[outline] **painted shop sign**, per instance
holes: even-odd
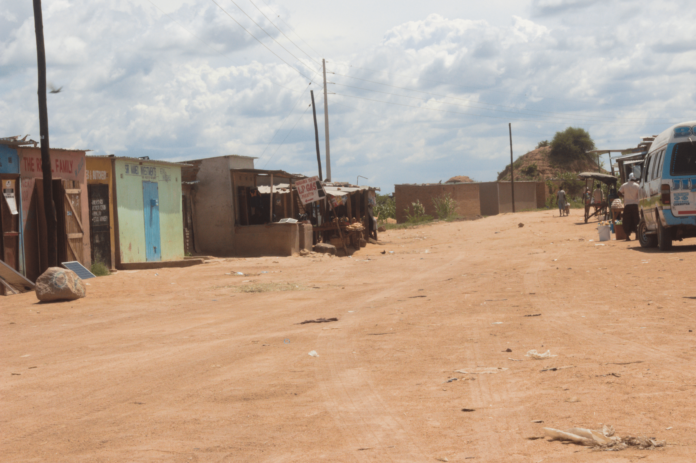
[[[295,184],[299,196],[303,203],[306,204],[317,201],[325,197],[325,193],[318,177],[315,176],[296,181]]]
[[[158,180],[167,182],[171,181],[171,174],[167,168],[159,168],[159,173],[157,167],[137,164],[127,164],[125,166],[125,175],[139,176],[148,181],[156,181]]]
[[[80,181],[84,166],[85,160],[84,156],[80,156],[64,153],[54,153],[50,154],[51,164],[51,169],[53,177],[68,180]],[[41,154],[37,153],[23,154],[20,163],[20,172],[23,177],[38,178],[43,178]]]

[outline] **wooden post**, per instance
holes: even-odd
[[[294,202],[295,202],[293,189],[294,185],[294,179],[290,179],[289,181],[290,189],[289,187],[290,193],[290,213],[292,218],[295,218],[294,207]]]
[[[512,206],[512,211],[514,214],[515,210],[515,204],[514,181],[514,174],[513,151],[512,139],[511,128],[511,123],[509,123],[510,148],[511,162],[511,184]]]
[[[315,136],[316,149],[318,166],[319,180],[323,181],[320,153],[317,122],[315,104],[313,90],[310,90],[311,98],[313,113]]]
[[[270,223],[273,223],[273,205],[274,207],[273,200],[273,185],[274,181],[273,179],[273,175],[271,172],[270,177]]]
[[[38,89],[38,97],[40,132],[40,144],[42,164],[44,209],[47,227],[47,258],[49,267],[54,267],[58,265],[57,217],[53,194],[49,136],[46,91],[46,65],[43,26],[41,0],[33,0],[33,4],[35,24],[35,31],[37,47]],[[41,269],[42,274],[46,269]]]
[[[340,223],[334,207],[329,203],[329,204],[333,212],[341,241],[343,245],[344,251],[346,255],[346,258],[348,255],[347,247],[340,227]]]

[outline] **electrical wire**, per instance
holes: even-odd
[[[309,66],[291,52],[281,44],[274,38],[248,14],[233,0],[228,0],[231,2],[245,15],[260,29],[270,38],[284,50],[289,54],[294,57],[297,61],[306,67],[310,69],[312,68]]]
[[[156,4],[151,0],[146,0],[151,4],[163,14],[167,16],[170,20],[177,24],[177,25],[199,41],[204,45],[209,46],[210,44],[191,31],[170,15],[163,10]],[[274,82],[271,79],[270,83],[277,86],[296,93],[301,90],[294,90],[290,88]],[[225,58],[229,58],[228,56],[218,51],[213,49],[216,53]]]
[[[228,12],[220,5],[218,4],[216,0],[211,0],[214,4],[228,16],[248,34],[268,50],[287,65],[300,74],[304,78],[312,82],[314,81],[310,78],[306,77],[303,73],[280,56],[263,43],[240,23]]]
[[[279,18],[290,30],[293,33],[308,47],[318,56],[321,56],[321,53],[319,53],[300,36],[297,33],[280,15],[278,15],[268,3],[264,1],[264,2],[269,9]]]
[[[316,62],[317,64],[321,64],[319,60],[316,59],[310,55],[300,47],[293,41],[275,24],[271,20],[252,0],[248,0],[268,21],[274,27],[289,41],[299,50],[303,52],[306,55],[312,60]]]
[[[311,84],[307,84],[309,85],[305,88],[300,97],[290,111],[281,122],[278,128],[270,139],[260,156],[261,157],[263,156],[270,145],[272,141],[280,130],[281,130],[283,125],[285,121],[293,112],[304,96],[306,92],[309,88]]]

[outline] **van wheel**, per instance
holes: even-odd
[[[670,250],[672,246],[672,242],[671,231],[663,227],[661,223],[658,218],[658,231],[657,236],[658,246],[661,251],[666,251]]]
[[[647,224],[642,220],[638,227],[638,239],[641,247],[646,248],[655,248],[658,244],[658,239],[657,235],[653,234],[648,234]]]

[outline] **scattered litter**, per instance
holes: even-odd
[[[539,353],[535,350],[531,350],[527,352],[526,356],[536,360],[539,360],[548,359],[552,357],[556,357],[558,355],[552,355],[548,349],[547,352],[543,353]]]
[[[460,410],[463,412],[473,412],[476,410],[474,409],[470,409],[464,408]]]
[[[286,338],[285,340],[284,338],[284,343],[289,344],[291,342],[290,339]]]
[[[543,315],[541,314],[527,314],[529,315],[524,315],[524,317],[537,317]]]
[[[317,357],[320,355],[315,351],[313,350],[309,352],[308,355],[313,357]]]
[[[524,360],[518,359],[508,358],[508,360],[515,361],[522,361]]]
[[[496,325],[503,324],[503,322],[494,322],[491,324]]]
[[[155,273],[154,276],[158,276],[158,273]]]
[[[621,375],[616,373],[608,373],[610,374],[600,375],[596,375],[596,377],[604,377],[613,376],[619,378],[617,377],[621,377]]]
[[[389,254],[394,254],[394,251],[389,251]]]
[[[566,398],[565,402],[570,403],[577,403],[581,401],[576,397],[572,397],[567,399]]]
[[[504,351],[502,352],[506,352],[509,353],[513,351],[509,348],[508,348]]]
[[[11,373],[11,375],[22,375],[19,373]]]
[[[495,374],[499,372],[508,370],[508,368],[496,367],[476,367],[476,368],[464,370],[456,370],[456,372],[464,374]]]
[[[435,458],[439,461],[444,462],[448,462],[449,460],[445,457],[441,457],[443,458]]]
[[[444,382],[446,383],[450,383],[454,381],[458,381],[458,378],[452,378]]]
[[[554,367],[541,370],[540,372],[552,371],[556,371],[564,369],[573,368],[576,366],[570,365],[570,366]]]
[[[617,451],[623,450],[631,447],[643,450],[664,447],[667,443],[664,441],[659,441],[654,438],[626,436],[622,438],[615,435],[614,427],[605,425],[602,430],[593,430],[582,428],[573,428],[566,431],[550,428],[543,428],[545,435],[549,437],[553,440],[567,441],[586,446],[593,447],[598,450]]]
[[[335,322],[339,320],[336,318],[328,318],[330,319],[322,318],[317,318],[319,319],[311,320],[306,320],[298,324],[320,323],[322,323]]]
[[[605,246],[605,244],[595,244],[595,246]]]
[[[670,430],[674,428],[671,427],[667,427],[669,428],[666,428],[666,430]]]
[[[543,420],[533,420],[532,423],[540,424],[543,423]]]
[[[518,226],[520,228],[524,227],[524,224],[523,223],[519,223]]]
[[[418,295],[416,296],[412,296],[408,298],[425,298],[428,296],[424,295]]]

